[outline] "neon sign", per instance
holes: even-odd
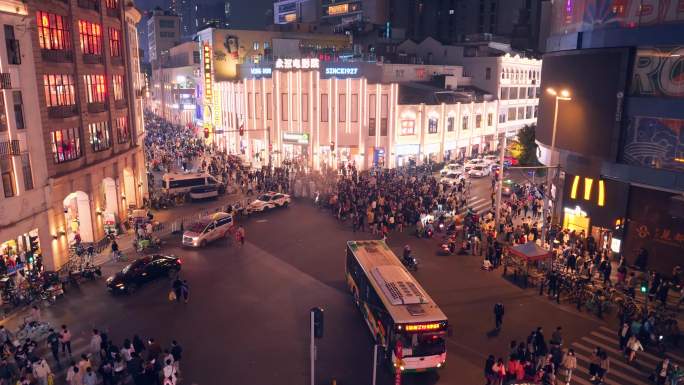
[[[210,45],[207,43],[203,43],[203,69],[204,91],[204,128],[210,128],[212,119],[211,109],[213,105],[213,94],[212,71],[212,54]]]
[[[442,325],[439,323],[429,323],[427,324],[414,324],[406,325],[405,328],[406,331],[428,331],[440,329]]]
[[[328,75],[357,75],[359,70],[359,68],[349,67],[341,67],[339,68],[326,68],[325,70],[325,74]]]
[[[276,60],[275,67],[277,69],[318,69],[320,66],[320,60],[316,58],[286,58],[280,59],[280,58]]]
[[[265,68],[260,67],[256,68],[252,68],[250,69],[250,73],[253,75],[271,75],[272,73],[272,69],[270,68]]]

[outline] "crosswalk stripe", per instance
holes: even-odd
[[[604,377],[604,381],[603,382],[608,385],[624,385],[626,384],[621,384],[614,381],[610,378],[611,373],[609,370],[609,373]],[[576,355],[577,359],[585,362],[590,365],[591,361],[588,357],[587,357],[583,355],[580,353],[576,353]],[[583,366],[579,366],[579,364],[577,370],[581,369],[583,373],[590,376],[589,371],[588,364],[586,368]]]
[[[611,366],[604,378],[604,383],[610,385],[625,385],[624,382],[617,383],[611,378],[618,377],[623,381],[627,381],[629,383],[633,383],[637,385],[651,385],[637,378],[631,377],[623,374],[619,371],[614,370],[613,366],[613,362],[611,359]],[[580,353],[576,353],[576,357],[590,365],[591,359],[587,357]],[[586,369],[588,375],[588,365]]]
[[[637,356],[642,357],[646,357],[652,361],[656,363],[660,362],[663,359],[645,351],[641,351],[637,353]],[[596,336],[603,339],[609,339],[609,338],[602,335],[597,332],[591,332],[590,334],[594,336]],[[618,341],[611,339],[609,340],[615,345],[619,345]],[[623,353],[617,350],[613,349],[613,351],[618,352],[621,354]],[[586,338],[588,337],[583,337]]]
[[[620,367],[636,374],[637,375],[644,375],[644,373],[638,369],[620,360],[619,358],[611,357],[611,367],[614,365],[620,366]],[[590,348],[576,342],[573,346],[574,346],[581,350],[585,351],[590,354],[593,354],[593,348]]]
[[[576,373],[578,371],[574,371],[571,379],[571,383],[576,383],[582,385],[595,385],[581,377],[577,376]],[[561,382],[562,385],[565,382]]]

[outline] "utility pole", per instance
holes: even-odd
[[[504,164],[505,154],[507,143],[506,129],[504,129],[502,141],[502,145],[500,150],[499,159],[499,178],[497,188],[495,212],[495,233],[498,235],[501,220],[500,216],[501,210],[502,190],[504,177]]]

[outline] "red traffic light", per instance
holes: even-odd
[[[244,129],[241,125],[241,127],[239,127],[239,136],[243,136],[244,134]]]
[[[204,129],[204,138],[207,139],[209,138],[209,129],[210,128],[206,127]]]

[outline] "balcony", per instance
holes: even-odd
[[[120,56],[112,56],[110,60],[112,65],[119,66],[123,66],[123,58]]]
[[[79,7],[96,11],[99,11],[99,1],[97,0],[78,0],[77,3]]]
[[[96,102],[92,103],[88,103],[87,108],[88,112],[91,113],[99,113],[103,112],[107,110],[107,103],[103,102]]]
[[[114,104],[116,109],[123,109],[127,108],[127,100],[125,99],[121,99],[119,100],[115,100]]]
[[[54,119],[61,119],[70,117],[78,115],[78,107],[75,105],[67,105],[65,106],[56,106],[47,108],[48,112],[48,117]]]
[[[68,62],[73,62],[73,51],[67,50],[57,50],[41,49],[41,56],[44,61],[63,63]]]
[[[15,155],[20,155],[21,151],[20,150],[20,144],[19,140],[12,140],[8,141],[0,141],[0,157],[10,156]]]
[[[84,54],[83,57],[83,62],[86,64],[102,64],[102,55]]]
[[[111,8],[107,7],[106,10],[106,12],[107,16],[115,18],[119,18],[120,14],[120,12],[119,8]]]

